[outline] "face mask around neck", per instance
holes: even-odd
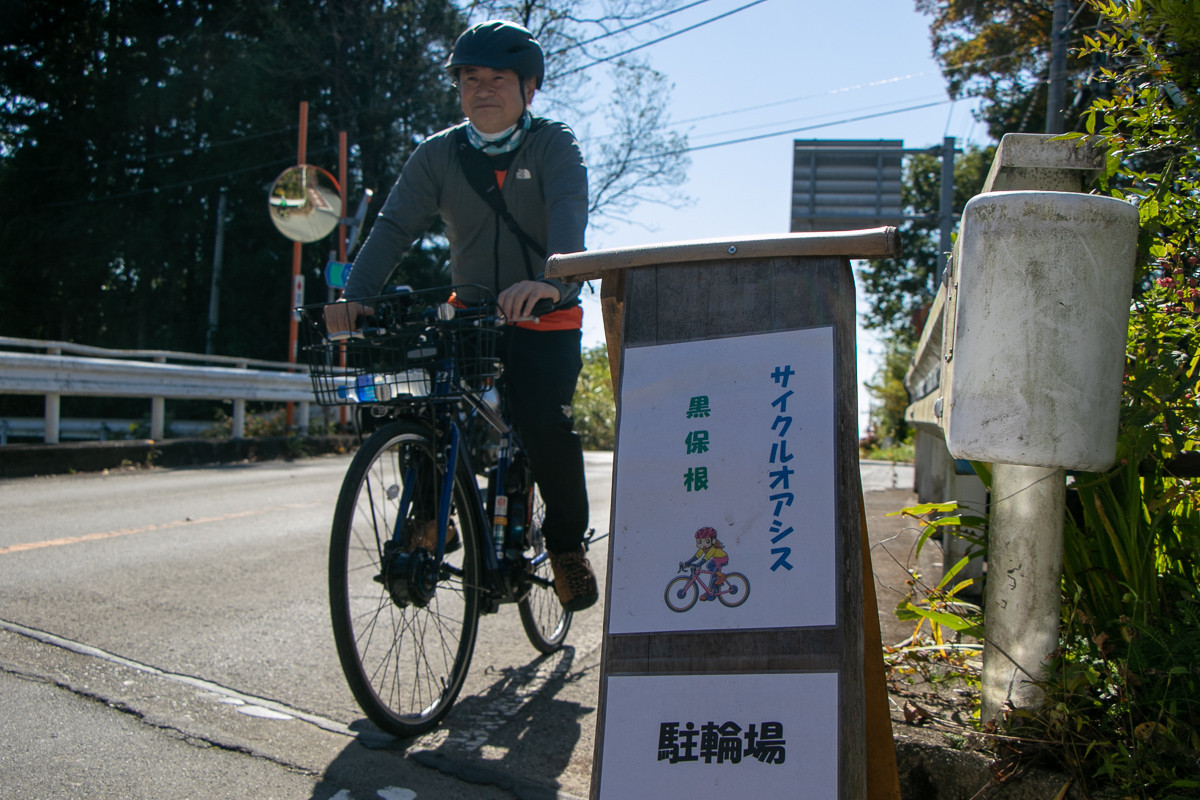
[[[517,125],[515,124],[502,131],[494,133],[487,133],[480,130],[471,123],[471,127],[475,136],[485,142],[491,144],[503,140],[512,134],[516,129]]]
[[[468,139],[472,146],[490,155],[499,155],[514,151],[520,145],[525,133],[531,126],[531,116],[527,110],[516,124],[501,132],[489,134],[482,132],[472,123],[468,123],[467,130]]]

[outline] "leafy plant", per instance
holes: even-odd
[[[1196,451],[1200,432],[1200,356],[1200,273],[1196,232],[1200,227],[1200,19],[1186,0],[1089,0],[1106,24],[1086,39],[1082,53],[1105,65],[1096,76],[1107,92],[1084,113],[1084,125],[1107,149],[1101,186],[1112,195],[1137,204],[1141,226],[1138,277],[1131,311],[1117,463],[1109,472],[1076,475],[1064,536],[1064,624],[1062,644],[1046,685],[1046,707],[1017,718],[1018,728],[1049,744],[1082,785],[1109,786],[1127,798],[1180,798],[1200,795],[1200,527],[1194,481],[1176,472],[1178,459]]]
[[[615,400],[611,381],[608,354],[605,346],[599,346],[583,351],[583,368],[580,374],[572,407],[575,428],[581,439],[586,450],[613,450],[615,441]]]
[[[1128,639],[1115,641],[1095,632],[1092,622],[1074,601],[1065,606],[1063,645],[1053,662],[1049,680],[1044,685],[1048,702],[1037,713],[1016,712],[1008,733],[1030,740],[1067,767],[1086,794],[1105,786],[1117,788],[1122,797],[1180,800],[1200,795],[1200,600],[1191,588],[1192,597],[1177,604],[1170,615],[1127,626]]]
[[[912,635],[901,645],[885,649],[885,657],[894,675],[918,675],[931,685],[959,679],[976,691],[979,686],[979,655],[982,649],[983,625],[982,608],[963,597],[964,591],[974,585],[974,579],[961,577],[970,560],[985,557],[984,518],[969,513],[955,502],[913,505],[894,513],[913,519],[922,527],[914,548],[914,558],[919,557],[922,550],[934,536],[947,532],[965,539],[972,545],[971,553],[949,567],[935,583],[926,583],[919,571],[910,569],[909,590],[894,610],[898,619],[915,622]],[[977,690],[971,713],[977,719],[979,710]]]
[[[936,584],[921,586],[917,574],[909,581],[910,591],[895,610],[900,620],[913,620],[917,623],[911,638],[914,642],[920,638],[923,626],[928,622],[934,649],[952,650],[948,639],[967,636],[979,639],[983,638],[982,613],[978,605],[963,600],[959,595],[975,583],[973,578],[956,579],[971,559],[986,557],[986,539],[984,533],[987,518],[963,512],[968,510],[954,502],[923,504],[906,508],[890,515],[902,514],[921,524],[921,532],[916,543],[914,555],[918,557],[924,547],[934,535],[948,531],[972,544],[972,552],[947,569]],[[917,599],[918,590],[925,596]]]

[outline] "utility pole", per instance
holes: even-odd
[[[1045,134],[1059,134],[1064,133],[1067,39],[1068,0],[1054,0],[1051,35],[1051,56],[1048,81]]]
[[[940,225],[940,236],[938,252],[937,271],[930,288],[936,295],[938,284],[945,272],[949,253],[952,249],[952,233],[955,223],[953,205],[955,179],[954,175],[955,137],[944,137],[941,158],[941,179],[939,209]]]
[[[206,334],[206,354],[213,354],[215,345],[214,341],[218,325],[219,311],[219,287],[223,263],[223,252],[225,235],[226,197],[226,189],[222,188],[218,199],[216,230],[214,245],[213,264],[210,291],[208,326]]]

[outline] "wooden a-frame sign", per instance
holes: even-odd
[[[566,280],[603,279],[601,298],[618,409],[612,518],[592,799],[687,795],[714,789],[755,796],[882,800],[899,796],[865,538],[858,466],[854,284],[849,259],[895,256],[899,251],[896,229],[797,234],[736,240],[711,240],[553,256],[546,275]]]

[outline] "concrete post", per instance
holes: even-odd
[[[1032,682],[1044,678],[1046,658],[1057,648],[1061,584],[1065,473],[1060,469],[996,463],[993,467],[992,501],[989,534],[988,578],[985,601],[985,638],[982,689],[982,720],[989,721],[1009,708],[1035,708],[1040,704],[1044,692]]]
[[[150,438],[155,441],[162,441],[165,437],[165,398],[161,397],[153,397],[151,401],[150,424]],[[165,363],[165,357],[154,357],[154,363]]]
[[[60,418],[61,396],[56,393],[45,395],[44,418],[44,443],[49,444],[58,444],[60,436]]]
[[[44,412],[44,443],[49,444],[58,444],[60,437],[61,396],[57,393],[49,393],[45,395]],[[60,355],[62,351],[58,348],[48,348],[47,353],[51,355]]]
[[[232,425],[231,436],[234,438],[244,438],[245,416],[245,399],[234,399],[233,404]]]

